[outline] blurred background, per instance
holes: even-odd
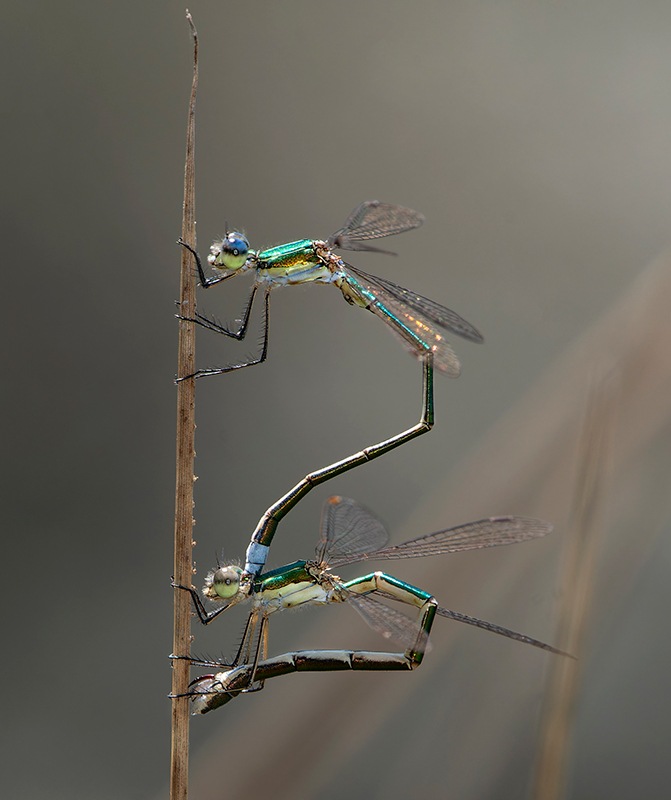
[[[561,771],[568,798],[662,797],[669,784],[669,673],[671,381],[669,357],[671,158],[671,7],[666,3],[383,2],[196,2],[190,5],[201,40],[201,79],[197,113],[197,218],[201,253],[229,227],[245,230],[253,247],[331,234],[359,201],[375,198],[416,208],[428,218],[424,228],[389,241],[399,257],[355,253],[353,263],[447,304],[484,332],[485,346],[454,341],[464,367],[459,381],[436,378],[436,427],[432,433],[311,493],[281,525],[268,566],[312,556],[322,501],[333,492],[354,497],[384,519],[395,541],[493,514],[533,514],[556,524],[551,538],[515,547],[393,565],[392,572],[434,593],[441,604],[556,643],[559,607],[576,589],[562,574],[566,544],[576,531],[584,464],[598,476],[594,568],[582,582],[590,591],[568,760]],[[1,31],[4,66],[3,319],[4,676],[3,796],[15,798],[155,798],[168,796],[172,590],[176,323],[184,138],[192,50],[182,2],[50,3],[36,0],[6,7]],[[192,724],[192,796],[201,800],[272,792],[274,797],[406,797],[417,792],[459,799],[530,796],[541,741],[551,655],[438,619],[430,655],[415,673],[304,675],[278,679]],[[419,418],[420,369],[373,316],[347,306],[334,289],[309,285],[273,294],[269,359],[264,365],[197,384],[196,585],[217,557],[240,558],[263,510],[307,473],[410,426]],[[311,647],[386,648],[350,609],[337,607],[286,615],[271,624],[271,653]],[[224,365],[256,352],[255,327],[241,344],[199,331],[197,359],[200,366]],[[243,629],[240,609],[195,636],[194,653],[231,656]],[[230,322],[245,304],[249,277],[199,295],[199,308]],[[606,446],[591,447],[596,423]],[[596,387],[592,427],[584,420]]]

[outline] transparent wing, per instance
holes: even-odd
[[[424,223],[424,216],[411,209],[396,205],[383,203],[376,201],[365,201],[353,210],[341,228],[330,236],[327,242],[330,247],[349,250],[365,250],[388,253],[389,251],[379,249],[363,243],[369,240],[398,234],[418,227]]]
[[[348,593],[347,602],[354,607],[368,625],[385,639],[392,641],[406,649],[411,648],[418,644],[426,651],[428,643],[428,636],[422,632],[420,638],[420,629],[416,620],[412,620],[397,610],[385,604],[380,602],[370,595],[360,595],[353,593]]]
[[[376,289],[386,297],[390,296],[398,303],[411,309],[432,323],[432,327],[438,327],[448,331],[468,340],[481,344],[484,340],[482,335],[474,326],[452,310],[411,290],[405,288],[393,282],[365,272],[356,267],[346,263],[347,269],[352,271],[362,282],[366,282]]]
[[[410,353],[420,358],[429,350],[433,353],[434,367],[450,377],[457,378],[461,371],[460,361],[445,336],[445,331],[455,332],[474,341],[483,341],[476,329],[451,310],[415,293],[366,273],[341,260],[341,266],[354,293],[362,298],[367,308],[386,323],[388,327]],[[414,337],[418,338],[425,346],[418,343]]]
[[[528,636],[480,619],[447,609],[438,606],[436,613],[441,616],[470,625],[475,626],[487,631],[501,635],[506,637],[556,654],[574,658],[571,654],[567,653],[541,641]]]
[[[389,621],[387,626],[391,632],[394,623],[398,626],[398,633],[389,633],[386,638],[395,638],[400,643],[412,645],[412,635],[417,636],[417,625],[402,614],[387,606],[374,600],[370,595],[353,595],[348,595],[348,601],[354,605],[357,599],[362,599],[367,602],[363,611],[357,608],[368,624],[384,636],[385,620],[389,611]],[[438,615],[494,633],[556,654],[574,658],[572,655],[541,641],[490,622],[442,607],[437,607],[436,611]],[[393,596],[383,592],[377,592],[378,595],[393,600]],[[370,622],[366,614],[370,614]]]
[[[431,556],[516,543],[545,536],[552,531],[552,525],[541,520],[522,517],[507,516],[488,518],[425,535],[403,543],[364,553],[359,553],[355,558],[349,559],[344,555],[329,564],[334,567],[371,558],[387,560]]]
[[[433,364],[436,369],[453,378],[459,377],[461,370],[460,361],[451,346],[442,333],[443,329],[432,320],[398,300],[380,284],[371,280],[352,266],[341,261],[342,268],[348,274],[346,280],[353,289],[365,302],[367,308],[386,323],[388,328],[406,350],[416,357],[422,358],[429,348],[433,355]],[[420,345],[412,336],[418,337],[427,347]],[[410,331],[414,336],[409,335],[404,328]]]
[[[382,548],[388,542],[389,536],[380,520],[369,511],[351,499],[333,495],[325,501],[322,511],[320,531],[320,540],[316,548],[316,559],[319,564],[330,566],[335,563],[354,563],[362,559],[362,554],[366,554]]]

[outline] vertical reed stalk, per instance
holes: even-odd
[[[177,391],[176,481],[174,546],[174,580],[180,584],[190,586],[192,578],[193,498],[195,444],[195,378],[178,382]],[[185,164],[182,228],[182,239],[195,247],[195,107],[198,78],[198,43],[197,32],[188,9],[187,16],[194,42],[193,75],[188,111]],[[188,793],[189,717],[189,702],[187,697],[179,697],[172,700],[172,722],[170,800],[187,800]],[[190,597],[186,591],[174,591],[174,619],[173,654],[187,655],[190,650]],[[195,298],[196,280],[190,253],[181,247],[180,315],[193,319],[195,313]],[[195,373],[195,323],[179,320],[178,377]],[[176,659],[173,663],[172,678],[172,694],[181,695],[188,691],[189,675],[189,661]]]

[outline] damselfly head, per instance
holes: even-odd
[[[226,565],[210,572],[206,577],[203,592],[208,599],[234,601],[245,594],[241,590],[241,582],[242,570],[239,566],[231,565]]]
[[[210,248],[210,254],[208,257],[208,263],[215,268],[231,271],[236,271],[245,265],[249,252],[249,243],[246,237],[242,234],[238,232],[230,232],[221,240],[215,241]]]

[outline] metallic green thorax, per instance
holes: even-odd
[[[333,272],[324,259],[316,250],[313,240],[306,239],[288,243],[253,254],[252,261],[256,269],[257,279],[262,282],[268,282],[272,284],[298,284],[316,282],[331,282],[333,278]]]
[[[254,581],[252,587],[252,594],[277,591],[290,585],[306,582],[312,582],[312,578],[306,569],[306,561],[297,561],[292,563],[267,572],[260,575]]]
[[[313,240],[309,239],[303,239],[281,245],[256,252],[255,259],[261,269],[265,268],[286,265],[292,265],[301,261],[306,264],[309,263],[315,264],[319,262],[313,247]]]

